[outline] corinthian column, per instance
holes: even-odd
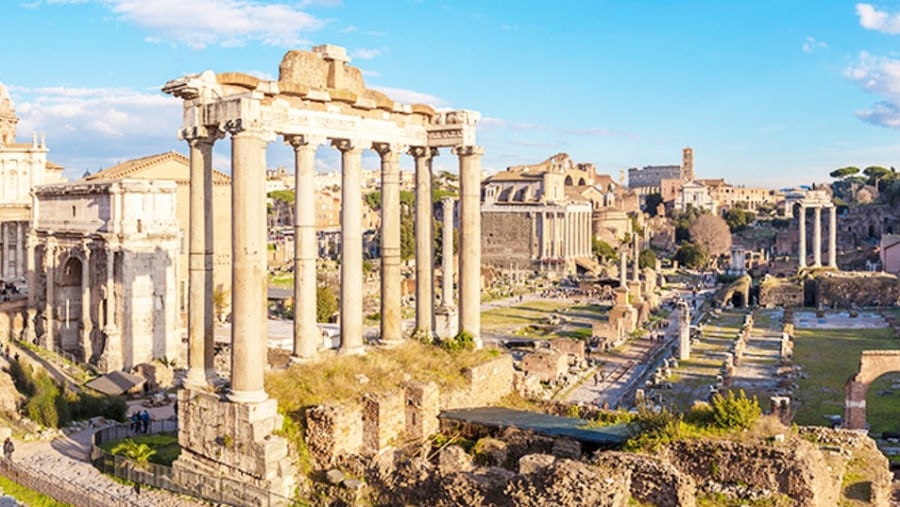
[[[84,257],[82,265],[81,294],[82,305],[81,308],[81,321],[80,334],[81,348],[84,362],[88,363],[93,353],[92,348],[90,335],[91,329],[91,295],[90,272],[90,261],[91,255],[90,248],[86,245],[82,245],[82,252]]]
[[[381,157],[382,200],[381,233],[381,261],[382,265],[381,278],[381,339],[384,344],[391,345],[402,342],[401,294],[401,266],[400,183],[399,156],[404,147],[385,143],[376,143],[373,148]]]
[[[340,312],[341,347],[340,352],[346,354],[356,354],[363,353],[362,284],[362,267],[361,186],[361,157],[362,149],[359,142],[343,139],[335,139],[331,145],[342,153],[342,196],[341,219],[341,267]]]
[[[214,355],[213,283],[212,270],[213,260],[212,151],[215,140],[219,137],[218,132],[211,136],[204,128],[181,134],[190,146],[189,254],[188,334],[188,370],[186,382],[190,387],[199,388],[215,378]]]
[[[232,139],[232,350],[231,389],[227,397],[233,402],[254,403],[265,401],[268,397],[264,389],[264,376],[267,352],[267,318],[265,309],[267,294],[266,253],[267,249],[266,226],[265,168],[263,153],[266,133],[259,129],[238,124],[231,127]]]
[[[460,188],[460,208],[461,216],[459,262],[459,331],[470,334],[479,348],[482,344],[480,336],[481,286],[480,274],[481,266],[481,224],[480,207],[481,159],[483,148],[476,146],[460,146],[453,149],[459,158]]]
[[[418,338],[427,341],[433,337],[434,321],[433,309],[434,305],[433,284],[434,279],[433,258],[432,213],[432,175],[431,168],[433,157],[437,155],[437,149],[426,147],[412,147],[409,152],[415,159],[416,170],[415,174],[416,182],[415,189],[416,203],[415,224],[416,246],[416,328],[415,333]]]
[[[822,248],[821,239],[821,206],[816,206],[814,209],[814,235],[813,239],[814,257],[814,267],[821,267],[821,252]]]
[[[805,221],[806,215],[806,207],[801,204],[799,211],[799,267],[802,268],[806,267],[806,225]]]
[[[54,330],[55,326],[54,321],[56,305],[55,295],[57,242],[55,238],[52,237],[47,239],[45,248],[46,278],[46,291],[45,312],[46,323],[43,338],[41,345],[48,350],[53,350],[55,343]]]
[[[832,205],[829,209],[829,263],[828,265],[833,268],[837,268],[836,261],[836,234],[837,230],[836,217],[836,207]]]
[[[35,253],[36,237],[32,228],[28,233],[26,241],[27,252],[26,257],[27,293],[27,305],[26,314],[27,318],[25,331],[26,335],[26,339],[29,344],[34,344],[37,337],[35,328],[36,324],[35,320],[36,312],[36,278]]]
[[[449,308],[453,305],[453,215],[454,199],[450,197],[444,197],[442,200],[442,261],[442,306]]]
[[[306,135],[285,136],[285,142],[293,147],[295,153],[294,274],[293,360],[307,360],[316,357],[321,338],[317,323],[316,303],[317,299],[316,254],[315,203],[314,178],[316,148],[324,141],[319,139],[312,140]]]

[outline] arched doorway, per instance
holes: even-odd
[[[81,260],[75,257],[70,257],[65,263],[57,280],[56,295],[56,306],[59,323],[58,346],[67,351],[75,351],[79,350],[82,308],[82,273],[83,265]]]
[[[845,413],[843,425],[845,429],[866,429],[866,396],[870,385],[879,377],[887,373],[900,372],[900,350],[878,350],[876,351],[863,351],[861,355],[859,372],[848,380],[845,386]]]

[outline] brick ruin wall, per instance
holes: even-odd
[[[466,384],[463,388],[442,392],[434,382],[426,383],[409,382],[401,391],[378,394],[366,394],[359,403],[318,405],[307,410],[305,439],[307,447],[320,468],[335,466],[345,457],[356,455],[373,455],[400,442],[425,439],[439,431],[438,415],[444,410],[494,405],[513,390],[513,372],[512,357],[505,355],[486,363],[466,369],[464,373]]]
[[[900,288],[897,277],[889,274],[875,273],[839,273],[818,277],[816,281],[816,304],[828,307],[834,306],[846,308],[850,307],[889,306],[897,304],[900,293]]]
[[[532,234],[523,234],[522,231],[532,231],[532,219],[529,213],[497,212],[482,212],[482,265],[507,268],[511,266],[515,268],[532,268],[531,247]]]
[[[759,304],[764,307],[771,306],[792,307],[803,306],[804,298],[804,293],[802,284],[785,279],[777,279],[771,278],[766,280],[760,285],[759,298]]]

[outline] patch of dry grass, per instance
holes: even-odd
[[[335,356],[312,363],[293,365],[287,370],[270,373],[266,379],[266,390],[273,397],[277,399],[280,407],[288,414],[293,414],[307,407],[328,402],[357,402],[363,393],[376,393],[396,390],[400,384],[407,380],[433,381],[443,388],[460,386],[464,384],[463,369],[497,357],[498,351],[490,349],[475,351],[448,352],[439,347],[426,345],[414,341],[410,341],[395,349],[371,350],[366,355],[352,356]],[[358,379],[363,374],[368,381],[364,383]]]

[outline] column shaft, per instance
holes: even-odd
[[[813,239],[814,259],[814,267],[821,267],[821,254],[822,248],[821,239],[821,206],[814,207],[814,235]]]
[[[837,230],[836,217],[836,207],[832,205],[829,209],[829,249],[828,253],[829,257],[828,264],[831,267],[836,268],[836,234]]]
[[[461,146],[454,149],[455,154],[459,157],[460,171],[460,208],[461,216],[459,262],[459,330],[472,336],[477,347],[481,346],[480,328],[481,258],[481,220],[480,211],[481,159],[483,148],[476,146]]]
[[[434,323],[434,299],[433,288],[434,278],[433,255],[432,206],[432,177],[431,166],[433,157],[437,154],[437,149],[426,147],[412,147],[409,152],[415,157],[415,176],[416,180],[415,191],[416,201],[415,224],[416,246],[416,334],[419,339],[429,340],[433,335]]]
[[[442,303],[444,307],[449,307],[453,306],[454,297],[453,296],[453,213],[454,199],[447,197],[442,199],[443,222],[442,237]]]
[[[29,344],[34,344],[37,336],[35,327],[36,303],[36,280],[35,245],[36,239],[32,231],[29,231],[26,244],[27,250],[26,256],[27,294],[27,318],[25,331],[26,333],[26,339]]]
[[[265,166],[262,155],[264,132],[239,128],[232,132],[232,348],[231,391],[228,396],[231,401],[253,403],[268,399],[264,387],[264,375],[267,353],[267,338],[266,293],[267,289],[266,256],[267,247],[266,234]]]
[[[46,327],[44,330],[44,340],[42,345],[49,350],[53,350],[55,343],[54,330],[55,326],[54,322],[56,302],[55,299],[55,282],[56,260],[56,241],[53,239],[47,241],[45,253],[46,271],[46,298],[45,305]]]
[[[627,248],[623,248],[620,252],[620,264],[619,269],[620,287],[627,287]]]
[[[312,141],[308,136],[287,136],[285,141],[294,148],[295,155],[294,272],[294,293],[293,356],[298,359],[310,359],[315,357],[321,341],[321,334],[317,325],[317,284],[316,261],[315,193],[314,184],[316,150],[321,140]]]
[[[381,280],[381,341],[387,344],[394,344],[402,341],[401,288],[401,217],[399,157],[402,150],[397,146],[379,142],[374,147],[381,157],[382,200],[381,261],[382,265]]]
[[[340,296],[341,353],[363,353],[362,284],[362,238],[361,215],[361,157],[362,149],[352,140],[334,140],[332,145],[342,153],[342,197],[341,220],[341,283]]]
[[[116,245],[106,243],[106,280],[105,285],[106,301],[103,332],[106,338],[106,342],[102,355],[102,361],[106,371],[114,371],[122,368],[123,364],[122,349],[116,319],[117,312],[115,286],[115,253]],[[119,194],[113,194],[114,200],[118,200]],[[114,210],[118,209],[114,206]]]
[[[214,138],[202,135],[188,139],[190,150],[189,222],[188,295],[188,371],[186,381],[192,387],[203,387],[207,381],[215,376],[213,360],[214,337],[212,298],[212,153]]]
[[[91,295],[90,272],[90,250],[86,245],[83,249],[84,257],[82,268],[81,293],[82,302],[81,311],[81,324],[80,333],[81,349],[83,356],[83,362],[88,363],[93,353],[91,342],[90,333],[92,328],[91,323]]]
[[[22,259],[24,254],[23,231],[24,222],[18,221],[20,222],[16,222],[16,240],[15,263],[15,278],[20,280],[23,276],[23,270]]]
[[[799,209],[799,267],[802,268],[806,267],[806,225],[805,221],[806,215],[806,206],[801,205]]]

